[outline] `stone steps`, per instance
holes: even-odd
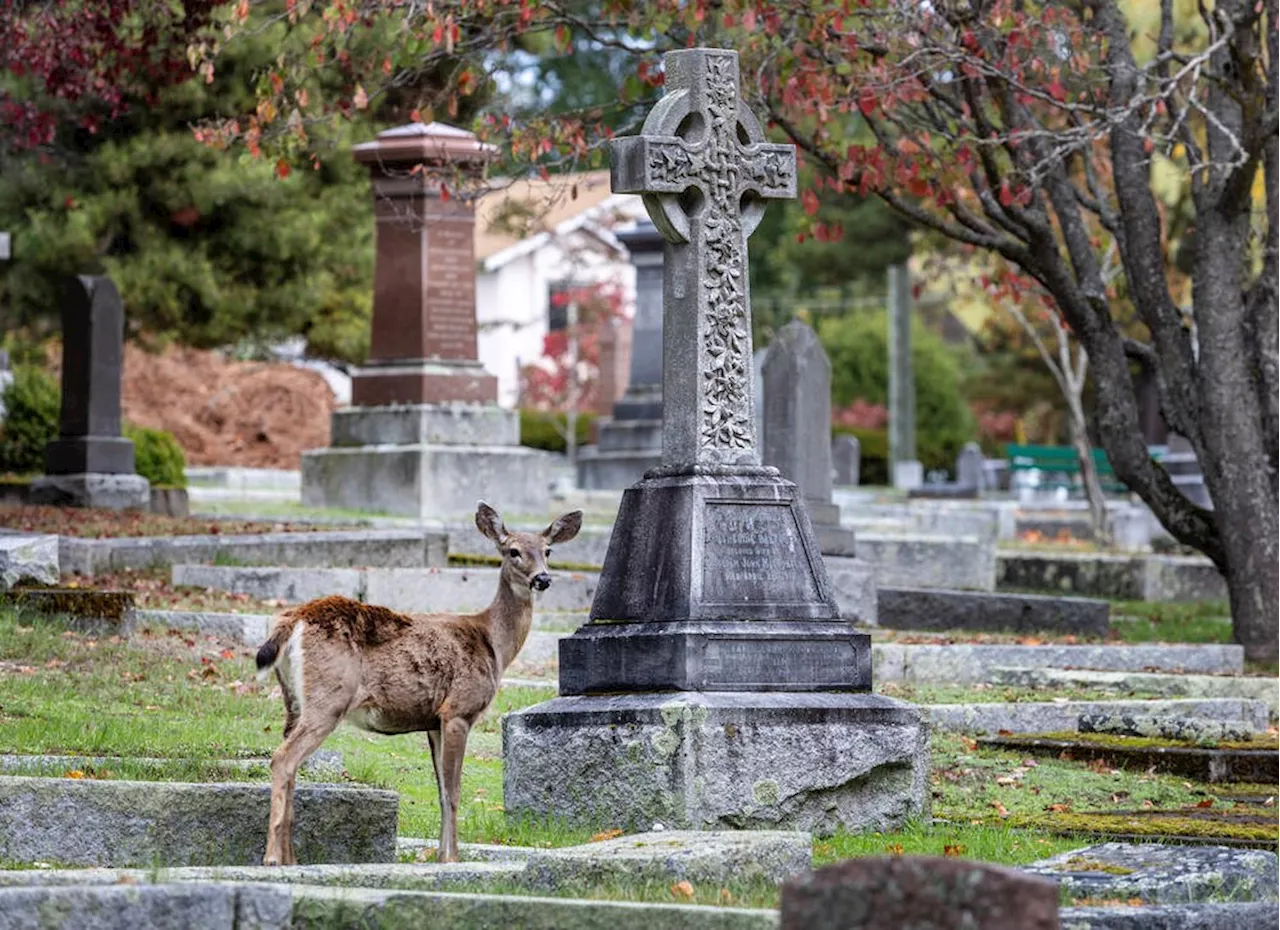
[[[1243,647],[1233,644],[1083,645],[923,644],[877,643],[872,646],[875,680],[926,683],[964,683],[988,681],[994,669],[1006,667],[1084,669],[1103,671],[1151,671],[1216,675],[1239,675],[1244,669]]]
[[[975,704],[946,704],[920,705],[930,725],[941,729],[980,735],[994,735],[1004,731],[1014,734],[1022,734],[1079,731],[1081,716],[1138,716],[1192,718],[1229,724],[1247,733],[1260,733],[1267,729],[1270,716],[1264,702],[1234,698],[1198,699],[1090,701],[1069,701]]]
[[[498,587],[498,568],[320,568],[244,567],[186,564],[175,564],[172,569],[172,583],[247,595],[258,600],[279,600],[291,604],[336,594],[406,612],[475,612],[489,606]],[[558,572],[555,583],[537,598],[538,607],[546,612],[582,611],[590,606],[599,577],[593,573]]]
[[[358,530],[326,530],[256,534],[218,534],[157,537],[125,537],[90,539],[66,536],[58,537],[58,557],[61,572],[90,576],[130,569],[143,569],[179,564],[224,562],[230,565],[287,567],[320,569],[350,567],[408,568],[446,567],[449,537],[441,532],[416,528],[370,528]]]
[[[1128,692],[1138,691],[1161,697],[1234,697],[1261,701],[1268,706],[1273,721],[1280,710],[1280,679],[1264,677],[1232,677],[1208,675],[1049,669],[998,667],[992,670],[991,683],[996,684],[1043,689],[1059,687],[1083,687]]]

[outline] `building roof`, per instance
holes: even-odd
[[[505,263],[504,256],[522,254],[528,250],[515,248],[534,239],[544,239],[547,235],[578,227],[591,218],[605,219],[612,197],[629,198],[633,195],[613,195],[610,189],[609,170],[603,170],[552,176],[545,181],[538,178],[513,180],[501,179],[494,180],[494,190],[481,196],[476,205],[475,258],[491,271]]]

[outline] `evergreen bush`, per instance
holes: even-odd
[[[61,404],[60,389],[54,379],[37,367],[26,365],[15,368],[13,380],[5,388],[2,395],[5,414],[3,426],[0,430],[0,471],[21,475],[38,474],[44,471],[44,454],[46,445],[58,436]]]
[[[123,430],[125,436],[134,442],[135,471],[148,480],[153,487],[181,488],[186,487],[185,458],[183,451],[173,434],[166,431],[147,428],[126,423]]]

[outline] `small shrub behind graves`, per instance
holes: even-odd
[[[170,432],[125,424],[123,433],[134,442],[135,468],[137,473],[148,480],[153,487],[181,488],[186,486],[185,467],[185,456],[175,437]]]
[[[525,409],[520,411],[520,445],[563,454],[566,450],[567,417],[565,413]],[[589,440],[595,419],[595,414],[579,412],[577,419],[575,432],[579,446],[585,445]]]
[[[5,417],[0,438],[0,470],[19,475],[39,473],[43,471],[45,445],[58,437],[60,410],[60,389],[54,379],[40,369],[33,366],[22,366],[15,369],[13,381],[2,391]]]

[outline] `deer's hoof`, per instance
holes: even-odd
[[[269,867],[277,867],[281,864],[279,858],[274,856],[266,856],[263,861],[263,865]]]

